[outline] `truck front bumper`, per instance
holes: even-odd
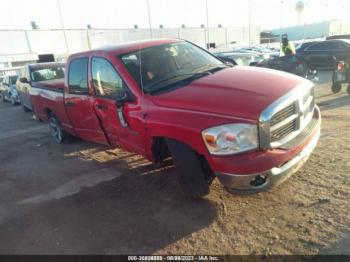
[[[320,131],[321,117],[317,108],[317,123],[311,133],[311,138],[304,138],[308,140],[308,141],[300,152],[293,156],[289,161],[285,162],[281,165],[276,166],[262,172],[253,173],[249,174],[236,174],[221,172],[217,172],[216,174],[218,178],[228,191],[239,194],[248,194],[255,193],[268,190],[272,187],[280,184],[293,174],[297,172],[307,160],[315,148],[318,142],[320,135]]]

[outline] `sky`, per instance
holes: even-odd
[[[85,28],[88,23],[94,28],[131,28],[136,24],[141,28],[148,28],[149,24],[147,9],[147,0],[0,0],[2,11],[0,17],[0,29],[31,29],[30,21],[35,21],[41,29],[56,29],[61,27],[57,3],[60,2],[62,13],[64,28]],[[214,27],[219,25],[226,26],[247,26],[249,22],[249,2],[251,1],[251,21],[252,25],[258,26],[262,29],[270,29],[333,19],[346,19],[350,11],[350,0],[304,0],[305,8],[300,17],[295,9],[296,0],[207,0],[209,13],[209,26]],[[206,0],[149,0],[152,27],[157,27],[161,24],[165,27],[179,27],[184,24],[188,27],[198,27],[202,24],[206,25]]]

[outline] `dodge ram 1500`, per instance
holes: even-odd
[[[236,66],[230,67],[205,50],[189,42],[175,39],[164,39],[125,44],[73,54],[68,58],[64,88],[52,90],[37,88],[33,89],[32,100],[40,118],[49,122],[52,136],[57,143],[61,143],[68,134],[90,141],[105,144],[112,147],[120,147],[139,154],[154,162],[161,162],[172,155],[176,167],[179,182],[185,194],[195,197],[201,197],[209,193],[209,185],[216,176],[230,192],[247,193],[263,191],[282,182],[301,167],[316,146],[320,133],[321,118],[319,108],[315,105],[314,88],[311,82],[295,75],[268,69]]]

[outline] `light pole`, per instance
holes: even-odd
[[[281,0],[280,3],[280,30],[282,27],[283,13],[283,9],[284,5],[282,4],[284,4],[284,0]]]
[[[206,16],[207,32],[207,41],[206,46],[207,44],[207,49],[211,48],[210,47],[209,34],[209,13],[208,4],[208,0],[206,0]]]
[[[62,30],[63,30],[64,40],[65,41],[66,53],[67,54],[69,53],[69,49],[67,40],[65,28],[63,18],[61,9],[60,0],[57,0],[57,4],[58,8],[60,21]]]
[[[150,9],[149,0],[146,0],[147,2],[148,18],[149,26],[151,40],[153,37],[152,29],[151,18]]]
[[[249,41],[249,48],[251,44],[251,17],[252,9],[251,11],[252,7],[252,0],[249,0],[249,27],[248,31],[249,35],[248,37]]]

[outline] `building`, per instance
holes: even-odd
[[[314,39],[325,38],[329,36],[338,35],[350,34],[350,22],[339,20],[332,20],[330,21],[325,21],[316,23],[300,25],[291,27],[275,29],[271,30],[271,33],[275,35],[280,35],[287,34],[289,39],[293,41],[299,40]]]

